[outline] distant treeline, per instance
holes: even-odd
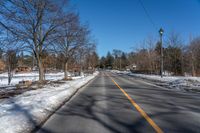
[[[141,47],[129,53],[126,53],[120,50],[113,50],[112,55],[109,51],[107,55],[108,56],[100,58],[100,67],[103,68],[109,68],[125,70],[126,69],[130,69],[135,72],[138,73],[156,74],[160,74],[161,49],[161,45],[159,41],[155,41],[151,38],[149,38],[139,45],[141,46]],[[181,38],[178,34],[174,33],[173,33],[166,37],[163,44],[164,62],[164,70],[165,74],[176,75],[186,75],[199,76],[200,74],[200,37],[192,38],[188,44],[184,44]]]

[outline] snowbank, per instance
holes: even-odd
[[[24,73],[14,74],[13,78],[12,79],[11,84],[9,86],[13,86],[19,83],[19,81],[28,80],[33,81],[31,82],[38,81],[39,79],[39,73],[37,72],[31,72],[29,73]],[[48,80],[54,81],[63,79],[64,78],[64,74],[63,72],[60,72],[56,73],[49,73],[45,74],[45,79]],[[6,87],[6,86],[8,87],[8,75],[7,73],[4,73],[0,74],[0,87]],[[82,76],[78,76],[76,77],[72,77],[72,79],[76,79],[84,77]]]
[[[1,102],[0,107],[0,132],[3,133],[21,133],[30,132],[34,127],[40,123],[45,119],[57,108],[65,101],[71,97],[77,90],[79,88],[88,82],[95,77],[98,73],[96,72],[95,74],[82,78],[78,78],[74,80],[70,81],[61,81],[64,83],[60,85],[48,85],[41,89],[29,91],[15,97],[3,100],[0,101]]]
[[[165,76],[162,78],[158,75],[153,75],[137,74],[126,71],[122,72],[122,71],[113,70],[115,71],[111,71],[118,74],[126,74],[130,76],[136,77],[148,80],[156,84],[157,85],[164,86],[171,89],[183,90],[190,91],[200,92],[200,77],[191,77],[187,76],[189,77],[179,76]]]
[[[39,76],[38,72],[32,72],[28,73],[25,73],[21,74],[23,73],[19,74],[21,73],[18,74],[14,74],[14,75],[11,82],[10,86],[11,86],[15,85],[19,83],[19,81],[28,80],[35,81],[39,80]],[[48,80],[60,80],[64,78],[64,73],[62,72],[58,72],[60,73],[51,73],[45,74],[45,79]],[[4,74],[0,74],[0,86],[9,86],[7,85],[8,83],[8,74],[6,73],[2,73]]]

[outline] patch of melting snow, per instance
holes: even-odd
[[[60,105],[67,99],[73,95],[75,91],[90,80],[94,78],[98,73],[97,71],[94,75],[91,75],[83,78],[78,78],[75,80],[69,81],[65,81],[65,83],[60,85],[61,86],[53,86],[47,85],[41,89],[31,90],[17,96],[6,99],[0,100],[1,104],[0,105],[0,133],[19,133],[24,132],[22,133],[30,132],[36,125],[40,123],[48,117],[52,112],[54,110]]]

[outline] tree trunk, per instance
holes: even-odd
[[[10,63],[8,66],[8,85],[10,85],[12,79],[12,75]]]
[[[38,63],[39,71],[39,82],[43,82],[44,80],[44,70],[43,66],[42,61],[38,59]]]
[[[65,62],[64,71],[64,79],[68,80],[69,79],[68,74],[68,62]]]

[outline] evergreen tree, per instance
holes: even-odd
[[[106,63],[105,61],[106,65],[105,63],[106,67],[107,68],[113,68],[114,57],[112,56],[110,52],[108,52],[106,58]]]

